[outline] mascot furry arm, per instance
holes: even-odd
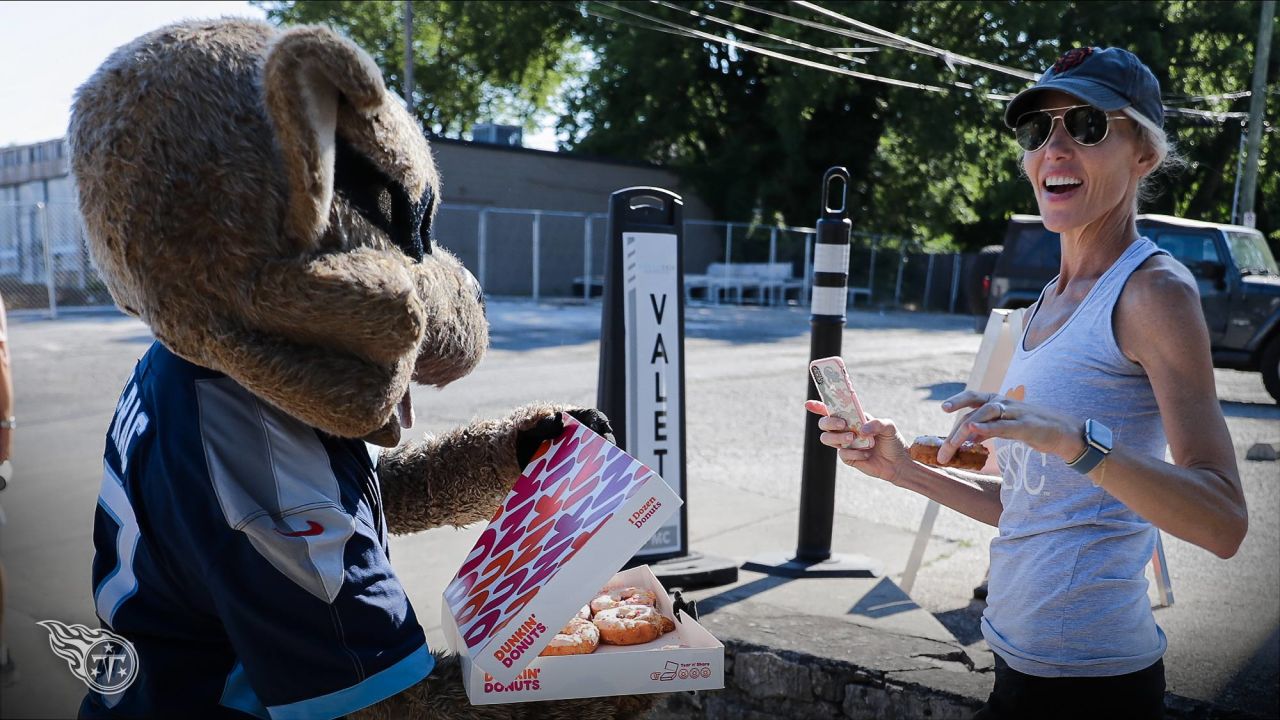
[[[402,428],[411,425],[410,382],[441,387],[470,373],[486,351],[488,328],[478,284],[455,257],[431,241],[440,183],[426,140],[367,54],[325,28],[303,27],[282,32],[259,21],[187,21],[154,31],[117,50],[78,92],[70,130],[73,168],[94,258],[117,305],[146,322],[163,346],[132,381],[155,417],[128,468],[117,459],[126,497],[142,515],[152,510],[127,494],[161,487],[164,502],[189,492],[190,517],[177,516],[165,527],[179,534],[197,526],[244,562],[219,562],[218,550],[207,568],[245,582],[244,564],[279,584],[275,594],[244,593],[236,584],[221,601],[237,617],[214,617],[250,646],[262,632],[283,633],[293,618],[268,619],[284,595],[327,618],[355,592],[358,612],[374,607],[367,599],[400,595],[399,582],[386,566],[385,541],[364,525],[384,514],[391,532],[413,532],[442,525],[465,525],[490,516],[540,442],[559,434],[561,406],[536,405],[396,449]],[[586,720],[634,715],[649,709],[653,696],[473,707],[465,696],[456,657],[436,653],[431,674],[389,697],[341,710],[356,717],[516,718],[529,716]],[[373,478],[373,500],[346,475],[335,476],[341,492],[327,490],[298,472],[284,489],[274,467],[248,465],[243,447],[221,456],[211,443],[254,433],[279,439],[305,467],[328,469],[338,457],[351,477]],[[164,401],[189,407],[195,395],[231,409],[216,417],[208,407],[195,408],[200,421],[224,423],[213,436],[200,425],[191,450],[179,450],[174,422],[159,409]],[[345,538],[358,538],[383,590],[346,585]],[[237,672],[268,676],[278,664],[256,656],[228,676],[220,704],[257,701]],[[160,622],[145,612],[136,596],[99,614],[128,638],[130,622]],[[144,525],[140,543],[175,564],[190,563],[178,545]],[[172,593],[203,597],[216,577],[175,578]],[[332,564],[318,561],[326,533],[346,527]],[[608,433],[607,419],[593,410],[570,410],[572,415],[599,432]],[[169,476],[135,479],[149,467],[186,469],[172,489]],[[326,523],[293,524],[289,512],[320,508]],[[145,714],[159,707],[127,696],[119,711]],[[388,448],[374,468],[357,438]],[[312,503],[285,509],[282,492],[306,493]],[[131,632],[184,637],[185,627],[148,628]],[[267,658],[299,650],[293,640],[268,648]],[[86,706],[99,714],[115,706],[89,699]],[[283,700],[308,696],[294,684]],[[389,613],[396,629],[407,605]],[[166,385],[144,375],[182,377]],[[222,496],[197,482],[205,475]],[[331,633],[328,620],[312,627]],[[169,523],[161,512],[149,522]]]

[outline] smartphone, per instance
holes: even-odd
[[[827,406],[829,415],[839,417],[845,420],[851,430],[866,423],[865,415],[850,380],[843,360],[837,356],[814,360],[810,364],[810,373],[823,403]],[[871,446],[871,438],[856,437],[850,447],[858,449],[865,449]]]

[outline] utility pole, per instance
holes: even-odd
[[[1264,122],[1263,116],[1266,98],[1266,72],[1269,61],[1271,38],[1274,31],[1275,0],[1264,0],[1261,4],[1261,16],[1255,55],[1255,67],[1251,92],[1250,115],[1248,129],[1248,147],[1246,164],[1243,177],[1242,199],[1241,208],[1245,225],[1253,226],[1257,175],[1261,136]]]
[[[412,0],[404,0],[404,39],[405,43],[404,66],[404,79],[403,86],[405,103],[411,114],[414,110],[413,98],[414,84],[413,13]]]

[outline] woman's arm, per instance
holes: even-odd
[[[904,468],[904,472],[894,484],[918,493],[969,517],[992,526],[998,526],[1003,507],[1000,495],[1001,483],[999,478],[960,470],[933,468],[913,461],[911,468]]]
[[[1092,480],[1145,519],[1166,532],[1227,558],[1235,554],[1248,529],[1247,510],[1231,440],[1216,397],[1208,335],[1194,282],[1185,267],[1171,259],[1157,255],[1132,274],[1113,313],[1117,342],[1125,355],[1142,366],[1151,382],[1175,465],[1117,444],[1106,460],[1088,473]],[[939,451],[939,459],[947,459],[962,440],[1001,437],[1022,441],[1035,449],[1072,461],[1084,451],[1083,426],[1085,420],[991,394],[964,392],[943,403],[946,410],[977,406]]]
[[[995,477],[953,470],[942,470],[925,466],[911,459],[906,450],[906,445],[892,420],[872,419],[858,429],[858,435],[872,438],[872,446],[866,449],[853,449],[848,446],[853,442],[854,434],[840,417],[826,417],[826,406],[818,401],[806,401],[806,409],[821,416],[818,426],[824,431],[820,437],[821,443],[837,449],[841,461],[865,474],[918,493],[981,522],[996,526],[1003,508],[1000,496],[1000,481]]]
[[[1208,334],[1195,281],[1186,268],[1174,259],[1157,255],[1133,273],[1118,302],[1114,316],[1115,335],[1123,353],[1143,367],[1151,381],[1174,463],[1125,451],[1111,456],[1090,474],[1095,482],[1159,528],[1226,558],[1235,554],[1248,529],[1247,509],[1231,439],[1217,399]]]

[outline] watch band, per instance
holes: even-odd
[[[1112,440],[1110,430],[1089,418],[1085,424],[1083,434],[1085,448],[1081,455],[1067,463],[1068,467],[1082,474],[1089,473],[1106,459],[1112,448],[1111,444]]]
[[[1091,445],[1086,440],[1086,447],[1084,452],[1077,458],[1066,465],[1081,474],[1086,474],[1092,470],[1106,458],[1107,454],[1103,452],[1099,449]]]
[[[13,429],[17,427],[16,420],[16,416],[11,416],[0,421],[0,429]]]

